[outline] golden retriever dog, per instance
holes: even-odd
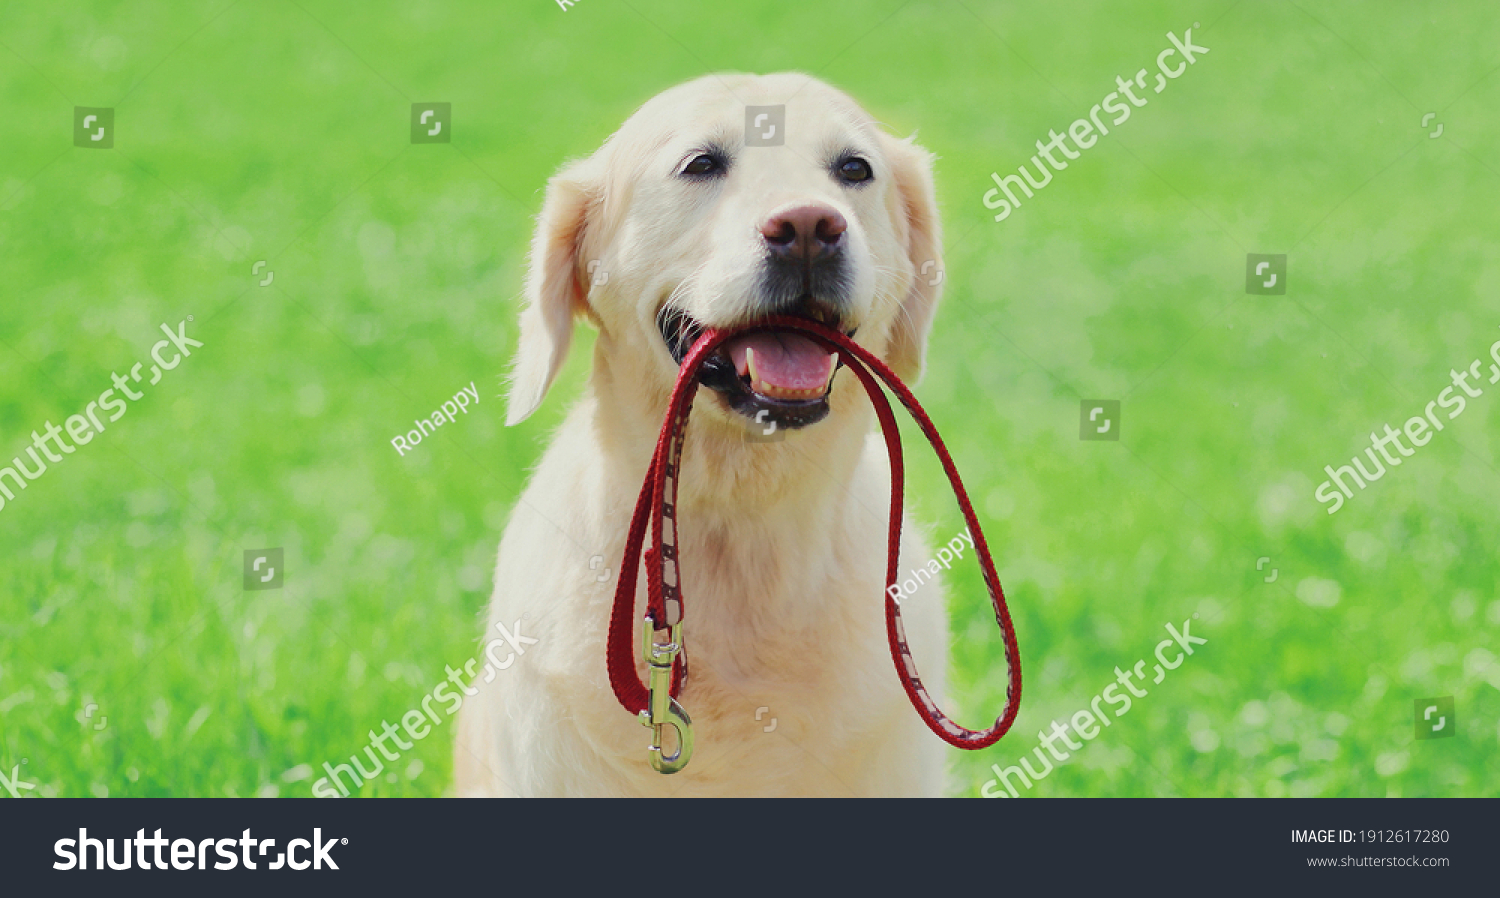
[[[675,87],[646,102],[596,153],[563,169],[548,184],[533,243],[506,424],[518,425],[537,408],[562,365],[579,318],[598,329],[587,391],[552,437],[500,541],[487,633],[521,628],[523,655],[464,698],[455,749],[455,792],[483,796],[931,796],[943,793],[945,746],[911,707],[889,653],[883,611],[890,471],[871,406],[857,379],[816,343],[789,331],[738,337],[703,368],[685,443],[677,517],[685,604],[684,641],[691,671],[679,700],[692,719],[697,746],[685,771],[663,776],[647,762],[651,731],[616,702],[606,674],[606,633],[628,525],[684,354],[704,328],[731,328],[773,315],[809,316],[852,336],[910,384],[918,379],[940,290],[941,240],[929,154],[910,140],[892,138],[846,94],[803,74],[712,75]],[[934,698],[942,699],[948,635],[941,587],[933,580],[902,602],[907,634]],[[910,519],[904,523],[901,570],[925,566],[931,555]],[[635,615],[637,647],[646,585],[641,577]]]

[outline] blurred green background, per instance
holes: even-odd
[[[1500,793],[1496,447],[1500,389],[1490,387],[1424,449],[1329,517],[1313,495],[1325,464],[1345,464],[1385,422],[1400,427],[1500,336],[1500,155],[1500,23],[1489,3],[1230,2],[1020,3],[932,0],[829,3],[509,0],[505,3],[214,2],[162,5],[92,3],[8,4],[0,30],[0,457],[24,451],[33,429],[81,411],[181,319],[204,345],[90,444],[53,467],[0,513],[0,760],[47,795],[307,795],[320,764],[345,760],[475,651],[496,542],[530,466],[587,374],[587,333],[542,412],[519,428],[502,427],[502,377],[513,347],[525,248],[545,180],[565,159],[590,152],[641,102],[670,85],[713,70],[805,70],[848,90],[881,120],[934,151],[947,235],[947,291],[921,396],[946,436],[978,506],[1015,614],[1027,678],[1015,732],[986,753],[952,752],[954,793],[968,795],[1037,744],[1036,731],[1070,716],[1186,618],[1209,643],[1029,795],[1493,795]],[[1013,173],[1050,129],[1063,129],[1189,29],[1208,54],[1000,224],[980,202],[993,171]],[[953,702],[970,726],[1001,709],[1004,667],[976,571],[953,576]],[[362,790],[371,795],[439,795],[450,785],[452,726],[443,726]],[[913,506],[944,540],[961,526],[937,466],[911,442]],[[471,413],[401,458],[388,441],[473,380],[482,398]],[[285,547],[285,588],[244,592],[243,551]],[[1246,254],[1287,253],[1287,295],[1246,295]],[[113,149],[73,147],[73,106],[115,109]],[[1415,740],[1413,700],[1454,696],[1455,737]],[[1122,401],[1119,442],[1079,440],[1081,400]],[[410,105],[451,102],[451,144],[412,145]]]

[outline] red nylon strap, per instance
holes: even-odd
[[[894,664],[911,702],[930,730],[950,744],[968,750],[991,746],[1009,730],[1018,713],[1021,690],[1019,650],[1004,595],[976,515],[953,462],[933,423],[908,389],[884,363],[844,335],[819,324],[798,318],[773,318],[733,332],[709,331],[692,347],[681,366],[650,467],[636,504],[624,551],[608,634],[607,662],[611,687],[622,706],[634,715],[647,708],[650,694],[638,675],[632,624],[635,591],[646,527],[651,526],[653,548],[645,552],[648,597],[645,624],[661,631],[681,622],[683,614],[676,511],[680,463],[686,426],[698,385],[697,374],[706,358],[732,337],[761,330],[792,330],[801,332],[833,352],[857,376],[873,403],[888,450],[892,479],[885,605],[888,638]],[[1005,710],[992,727],[978,731],[965,729],[944,714],[924,688],[906,642],[899,602],[891,596],[897,581],[904,492],[904,463],[898,427],[888,399],[876,381],[877,376],[900,400],[931,443],[952,486],[970,533],[1002,638],[1008,679]],[[679,696],[686,674],[685,653],[674,670],[671,693]]]

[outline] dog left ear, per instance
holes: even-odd
[[[520,317],[519,343],[511,374],[506,424],[511,427],[525,420],[536,410],[566,359],[576,316],[587,313],[587,277],[580,265],[580,255],[589,220],[602,200],[602,183],[595,156],[572,165],[550,179],[532,243],[526,287],[527,306]]]
[[[902,308],[892,327],[886,362],[905,382],[916,383],[924,370],[927,339],[941,294],[944,277],[941,228],[932,175],[933,156],[910,138],[901,140],[885,136],[886,155],[892,167],[893,197],[897,221],[903,222],[907,253],[913,269],[913,279],[902,301]]]

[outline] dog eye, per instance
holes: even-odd
[[[700,154],[691,160],[680,173],[688,176],[701,177],[716,175],[724,173],[725,167],[722,159],[712,154]]]
[[[847,183],[861,183],[873,179],[873,170],[867,161],[858,157],[849,157],[841,162],[837,169],[837,175],[839,179]]]

